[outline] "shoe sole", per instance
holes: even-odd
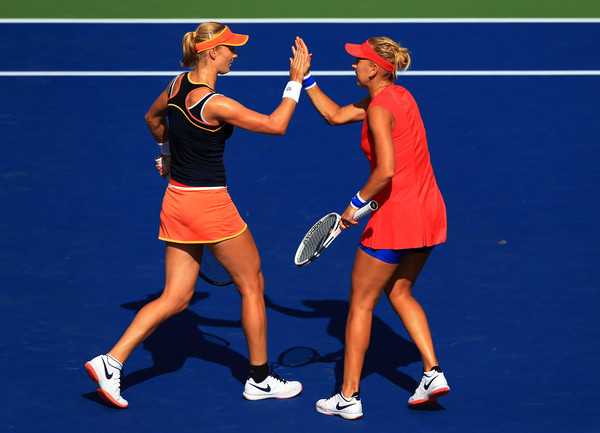
[[[444,396],[450,392],[450,389],[447,387],[445,387],[432,391],[430,395],[430,398],[413,401],[409,401],[409,405],[414,406],[427,405],[437,403],[438,399],[438,397],[440,397]]]
[[[348,420],[353,420],[358,419],[363,417],[363,413],[355,414],[346,414],[329,411],[328,410],[317,407],[316,410],[320,413],[325,415],[334,416],[338,416]]]
[[[297,393],[290,395],[255,395],[249,394],[244,391],[243,393],[243,397],[248,400],[253,401],[255,401],[267,399],[287,399],[292,398],[297,396],[302,392],[302,388],[300,388],[300,389]]]
[[[444,396],[450,392],[450,390],[448,387],[444,387],[433,391],[430,395],[430,397],[435,398]]]
[[[97,391],[102,400],[119,408],[125,408],[129,405],[123,405],[119,403],[107,392],[98,386],[99,384],[99,378],[93,366],[89,362],[85,364],[85,369],[89,377],[97,386]]]

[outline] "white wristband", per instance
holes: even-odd
[[[284,90],[282,98],[289,98],[293,99],[296,103],[298,103],[302,87],[302,84],[296,81],[289,81],[286,86],[285,90]]]
[[[169,156],[170,156],[170,150],[169,141],[167,141],[163,143],[157,143],[162,155]]]

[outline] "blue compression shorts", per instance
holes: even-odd
[[[359,242],[359,248],[367,254],[381,261],[392,264],[398,264],[404,255],[408,252],[414,252],[429,253],[433,250],[433,246],[409,249],[375,249],[366,247]]]

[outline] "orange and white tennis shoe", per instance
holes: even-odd
[[[97,390],[101,398],[107,402],[119,408],[126,408],[128,403],[120,394],[120,383],[122,364],[110,355],[100,355],[85,364],[86,371],[91,380],[97,384]]]
[[[436,403],[438,398],[449,393],[450,389],[443,373],[439,366],[435,366],[432,370],[423,373],[421,381],[419,385],[415,391],[414,395],[409,398],[408,403],[411,405],[423,405]]]

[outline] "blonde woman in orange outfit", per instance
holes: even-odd
[[[208,248],[228,272],[241,296],[242,327],[246,337],[250,364],[250,376],[245,384],[243,395],[246,399],[289,398],[298,395],[302,389],[300,382],[282,380],[267,364],[267,323],[264,299],[264,283],[258,251],[249,229],[240,216],[227,191],[223,154],[226,140],[231,136],[235,127],[266,134],[281,135],[285,133],[299,98],[303,76],[308,60],[307,55],[295,46],[290,61],[290,80],[285,88],[281,103],[269,116],[250,110],[234,100],[215,91],[218,74],[227,74],[237,56],[236,48],[245,44],[249,36],[233,33],[225,24],[206,22],[184,36],[182,65],[193,69],[176,77],[154,102],[146,115],[147,126],[159,145],[165,164],[158,167],[161,174],[171,176],[163,201],[159,238],[166,241],[166,282],[162,296],[142,308],[116,345],[105,355],[99,355],[84,365],[88,374],[97,385],[100,396],[115,407],[125,408],[129,403],[120,395],[120,375],[122,365],[134,350],[165,320],[187,308],[194,292],[204,247]]]

